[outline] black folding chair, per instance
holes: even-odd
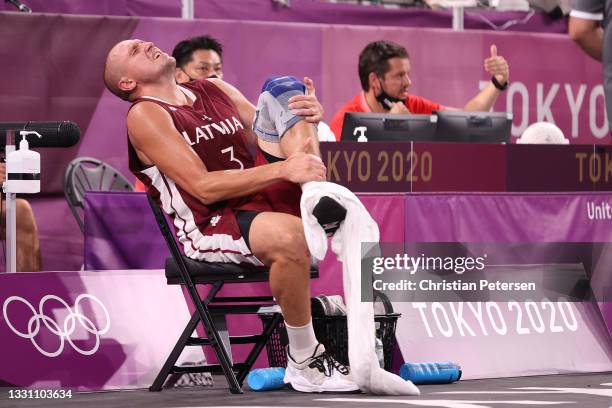
[[[268,281],[268,270],[244,267],[236,264],[203,262],[190,259],[181,253],[164,214],[156,201],[148,197],[149,202],[158,225],[172,255],[165,261],[165,272],[168,284],[178,284],[186,286],[190,297],[196,309],[166,361],[149,390],[160,391],[170,374],[211,372],[225,374],[231,393],[242,393],[242,385],[248,373],[269,339],[272,333],[282,320],[281,313],[276,314],[265,325],[262,334],[242,336],[229,336],[225,323],[226,314],[256,314],[261,307],[273,304],[273,298],[269,296],[231,297],[217,297],[218,292],[225,284]],[[192,366],[176,366],[176,361],[186,346],[211,346],[220,364]],[[231,356],[231,344],[254,344],[243,363],[233,363]],[[213,285],[205,298],[200,298],[196,288],[197,283]],[[206,337],[191,337],[199,322],[204,326]],[[313,267],[311,274],[316,276],[317,270]]]
[[[83,198],[86,191],[133,191],[134,187],[120,172],[109,164],[94,158],[88,157],[80,157],[71,161],[67,167],[64,176],[64,194],[71,210],[82,232],[84,232],[84,225],[83,218],[79,212],[84,209]]]

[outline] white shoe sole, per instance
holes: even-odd
[[[330,388],[324,384],[320,385],[316,385],[312,384],[299,375],[293,375],[289,373],[289,370],[287,370],[284,379],[285,384],[289,384],[294,390],[305,393],[354,393],[359,391],[359,387],[355,384],[347,384],[342,387]]]

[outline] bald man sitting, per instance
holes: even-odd
[[[283,120],[274,121],[267,141],[256,137],[252,130],[255,116],[255,107],[235,88],[219,79],[201,79],[178,85],[174,79],[176,61],[152,43],[139,40],[128,40],[117,43],[108,54],[104,77],[107,88],[120,98],[131,103],[127,118],[130,169],[145,184],[148,194],[157,200],[173,220],[177,236],[185,254],[191,259],[268,267],[270,272],[270,287],[282,310],[289,338],[288,359],[285,382],[301,392],[354,391],[359,388],[351,381],[348,368],[334,360],[317,341],[312,326],[310,306],[310,259],[301,219],[295,215],[274,211],[274,207],[260,191],[279,182],[303,183],[326,180],[326,169],[320,157],[314,127],[287,107],[287,96],[301,89],[289,76],[274,80],[265,86],[282,110]],[[285,159],[256,167],[245,140],[255,140],[266,153]]]

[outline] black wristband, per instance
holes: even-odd
[[[495,76],[492,76],[491,79],[492,82],[495,87],[496,88],[501,91],[503,91],[507,89],[508,87],[508,80],[506,83],[502,84],[497,80]]]

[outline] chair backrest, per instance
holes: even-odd
[[[70,162],[64,174],[64,193],[69,206],[82,232],[84,232],[84,224],[82,216],[79,212],[84,208],[83,199],[85,192],[90,191],[133,191],[134,187],[119,171],[110,165],[100,160],[89,157],[78,157]]]
[[[148,202],[153,212],[155,219],[167,245],[171,255],[176,261],[180,268],[186,267],[186,266],[182,260],[182,254],[176,241],[175,236],[169,224],[163,211],[159,205],[154,199],[147,195]],[[182,261],[184,265],[179,265]]]

